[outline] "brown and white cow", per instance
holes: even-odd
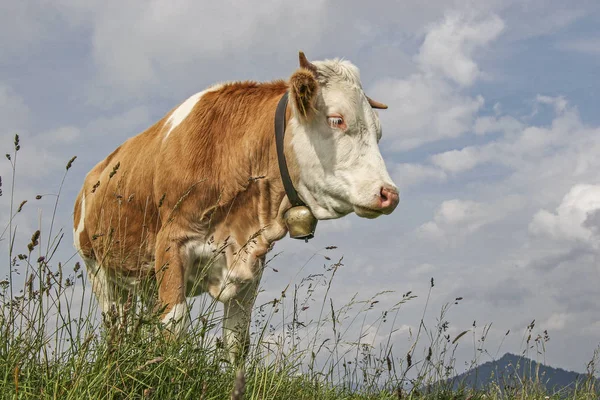
[[[276,106],[285,93],[289,94],[284,147],[291,180],[300,197],[317,219],[334,219],[353,212],[362,217],[372,218],[393,212],[398,203],[398,192],[388,173],[378,147],[381,134],[380,122],[374,108],[387,108],[366,96],[361,85],[358,69],[350,62],[340,59],[309,62],[300,51],[300,66],[287,81],[279,80],[266,83],[240,82],[218,84],[192,96],[145,131],[127,140],[88,173],[74,206],[74,244],[87,266],[88,276],[103,311],[120,310],[130,289],[147,279],[156,279],[160,304],[164,306],[163,323],[174,335],[183,332],[190,320],[185,298],[207,292],[214,298],[224,303],[223,338],[232,360],[247,350],[250,317],[266,255],[273,243],[287,235],[283,215],[291,206],[283,186],[276,151],[274,121]]]

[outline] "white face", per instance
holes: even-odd
[[[299,170],[299,179],[295,188],[317,219],[338,218],[354,211],[359,216],[369,218],[391,213],[398,204],[398,191],[389,175],[377,144],[381,137],[381,128],[378,116],[371,106],[358,81],[358,73],[353,65],[346,73],[354,73],[355,80],[329,79],[327,85],[320,85],[319,94],[316,104],[317,112],[307,123],[293,116],[289,126],[292,133],[292,143]]]

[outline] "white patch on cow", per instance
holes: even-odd
[[[183,302],[181,303],[175,304],[172,308],[163,319],[162,322],[167,330],[169,330],[173,335],[177,336],[184,332],[188,327],[190,322],[189,319],[187,303]]]
[[[84,227],[85,211],[85,194],[82,194],[80,216],[78,224],[76,229],[74,229],[73,237],[74,243],[74,247],[83,258],[81,251],[80,242],[80,236],[83,231]]]
[[[220,90],[223,86],[223,84],[217,84],[210,87],[205,90],[195,94],[190,97],[186,100],[176,109],[172,113],[167,120],[165,125],[169,125],[169,129],[162,140],[165,141],[169,136],[174,129],[181,124],[192,111],[195,105],[196,105],[203,95],[209,92],[214,92]]]
[[[86,265],[87,275],[93,291],[96,296],[102,312],[107,313],[111,312],[113,308],[119,315],[123,315],[124,305],[127,299],[129,291],[133,291],[141,283],[139,279],[131,277],[125,277],[113,270],[108,271],[95,260],[88,258],[83,258]]]
[[[314,61],[320,75],[320,95],[316,104],[317,114],[308,123],[292,117],[288,128],[292,136],[291,143],[297,161],[300,178],[296,188],[315,216],[319,219],[339,218],[353,211],[359,216],[372,218],[379,215],[380,194],[383,187],[398,191],[388,172],[378,146],[381,135],[381,128],[378,116],[371,107],[361,87],[358,69],[348,61],[334,60]],[[330,126],[327,121],[327,115],[338,114],[342,116],[346,125],[345,130]]]
[[[226,302],[236,297],[239,291],[246,283],[246,282],[239,279],[234,272],[226,268],[220,268],[215,270],[213,275],[219,276],[216,284],[209,285],[208,290],[209,294],[214,298],[222,302]]]
[[[111,312],[113,308],[119,315],[123,315],[124,305],[128,298],[129,293],[135,294],[141,287],[142,279],[131,276],[126,276],[114,270],[108,270],[99,264],[96,260],[82,256],[86,266],[87,276],[92,290],[96,296],[101,311],[105,313]]]
[[[214,298],[224,302],[234,297],[242,286],[249,281],[255,279],[252,267],[243,262],[237,262],[235,268],[230,269],[227,262],[223,245],[217,245],[210,241],[198,239],[189,241],[182,249],[182,259],[185,264],[185,268],[186,296],[196,296],[207,291]]]
[[[116,310],[120,311],[120,305],[116,298],[116,282],[112,281],[101,266],[94,260],[87,258],[83,258],[86,265],[87,274],[93,291],[97,298],[102,312],[108,313],[114,305]]]
[[[186,295],[191,297],[199,295],[206,292],[208,283],[215,269],[226,268],[225,257],[219,253],[217,247],[211,242],[204,240],[191,240],[183,246],[181,252],[182,262],[184,263],[186,290]]]

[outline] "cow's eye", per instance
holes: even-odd
[[[345,125],[343,117],[339,115],[331,115],[327,117],[328,123],[331,127],[335,128],[344,129]]]

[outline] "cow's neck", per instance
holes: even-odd
[[[258,241],[257,256],[271,248],[272,243],[282,238],[288,233],[283,218],[284,213],[292,206],[286,194],[278,163],[274,125],[275,111],[282,94],[277,94],[269,103],[269,111],[265,116],[265,124],[258,135],[256,144],[262,149],[262,156],[258,165],[256,159],[249,157],[244,160],[247,165],[247,170],[253,172],[253,176],[249,177],[249,181],[245,186],[241,186],[232,199],[232,203],[222,208],[222,221],[221,226],[228,226],[227,222],[235,218],[236,221],[243,221],[232,228],[230,224],[227,229],[237,230],[240,237],[250,237],[260,230],[262,239]],[[293,134],[288,128],[285,138],[284,145],[287,165],[292,182],[295,186],[299,176],[297,160],[291,148],[291,141]],[[289,122],[292,116],[289,105],[285,112],[286,125],[290,126]],[[248,148],[240,148],[240,154],[248,154]]]

